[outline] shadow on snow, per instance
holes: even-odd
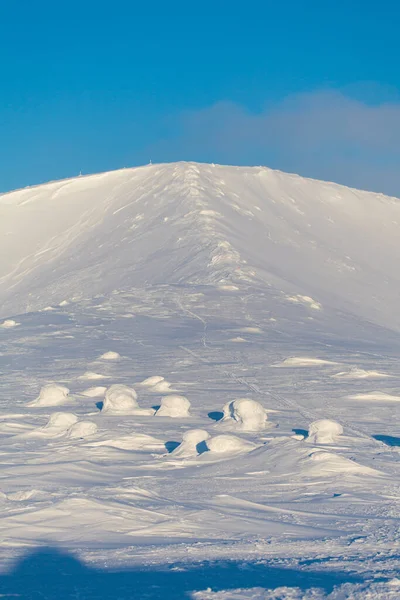
[[[334,586],[347,582],[359,582],[361,578],[338,572],[313,572],[271,567],[266,564],[229,561],[205,562],[197,564],[179,564],[147,568],[139,567],[118,571],[95,569],[85,565],[73,556],[54,548],[40,548],[20,559],[8,573],[0,575],[0,597],[9,599],[16,598],[27,600],[61,600],[72,599],[97,600],[122,600],[143,599],[182,600],[191,598],[191,592],[210,588],[214,591],[255,587],[274,588],[280,586],[295,586],[305,589],[312,587],[318,587],[330,592]]]

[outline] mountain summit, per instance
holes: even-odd
[[[268,287],[359,316],[374,323],[398,330],[400,325],[397,307],[400,290],[399,262],[400,201],[394,198],[259,167],[248,168],[191,163],[171,163],[121,170],[51,183],[0,195],[0,317],[41,308],[68,298],[76,299],[149,284],[208,285],[227,290],[249,287]]]

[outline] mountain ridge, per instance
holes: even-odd
[[[395,198],[272,170],[266,167],[237,167],[180,162],[125,169],[53,182],[0,195],[0,314],[5,317],[20,312],[39,309],[72,297],[80,298],[121,288],[155,284],[210,285],[227,291],[249,287],[271,287],[283,293],[314,298],[322,305],[357,315],[389,328],[400,329],[400,322],[395,309],[400,288],[396,265],[400,257],[397,241],[400,224],[400,202]]]

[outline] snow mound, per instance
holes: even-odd
[[[103,397],[107,389],[105,386],[96,386],[88,388],[81,393],[81,395],[92,398]]]
[[[99,360],[116,361],[120,359],[121,357],[119,353],[113,351],[109,351],[107,352],[106,352],[99,357]]]
[[[65,433],[71,427],[78,422],[78,418],[75,414],[71,413],[63,412],[56,412],[51,415],[46,425],[40,430],[47,435],[52,436],[57,436]]]
[[[83,380],[94,380],[105,379],[109,379],[110,377],[95,372],[87,371],[82,375],[78,377],[78,379]]]
[[[140,382],[140,384],[138,385],[145,387],[153,387],[163,381],[164,381],[164,377],[160,376],[151,376]]]
[[[310,443],[318,443],[327,444],[335,442],[339,436],[343,434],[343,428],[340,424],[335,421],[326,419],[322,419],[313,422],[310,424],[308,434],[306,441]]]
[[[268,416],[266,411],[262,405],[258,402],[248,398],[240,398],[224,404],[223,411],[223,418],[220,424],[216,426],[224,425],[223,426],[230,425],[244,431],[260,431],[266,428]]]
[[[378,472],[368,467],[362,465],[341,455],[323,450],[317,450],[309,454],[309,455],[303,462],[305,472],[310,476],[314,476],[344,474],[355,474],[378,475]]]
[[[20,323],[16,322],[17,321],[11,319],[7,319],[0,324],[0,328],[6,329],[15,327],[20,325]]]
[[[139,408],[137,401],[137,392],[132,388],[122,384],[114,384],[106,390],[104,401],[102,409],[102,413],[125,413]]]
[[[360,400],[384,402],[400,402],[400,396],[393,395],[382,392],[372,391],[372,392],[356,394],[347,396],[348,399],[356,400]]]
[[[190,402],[186,397],[177,395],[170,395],[162,398],[160,406],[155,415],[161,417],[166,417],[181,418],[190,416],[189,409],[190,411]]]
[[[151,390],[152,392],[163,393],[169,393],[174,390],[171,389],[171,383],[166,380],[163,380],[153,386],[152,386]]]
[[[67,437],[72,438],[85,438],[89,437],[93,435],[97,432],[98,427],[94,422],[86,421],[81,421],[74,424],[68,429],[67,433]]]
[[[125,450],[159,450],[165,447],[164,443],[156,438],[153,437],[146,434],[142,434],[135,432],[130,435],[114,439],[109,439],[96,442],[90,444],[91,447],[107,447]]]
[[[353,368],[348,371],[344,372],[340,372],[331,376],[331,377],[339,379],[349,380],[354,379],[365,379],[384,378],[391,377],[391,375],[377,371],[373,370],[366,370],[357,368]]]
[[[219,454],[232,453],[248,452],[256,447],[255,445],[247,441],[232,435],[218,435],[206,440],[207,447],[210,452]]]
[[[302,295],[296,294],[298,295],[290,296],[286,296],[286,300],[290,302],[295,303],[301,304],[314,310],[321,310],[322,306],[322,305],[311,297],[309,296]]]
[[[69,390],[67,387],[57,384],[47,384],[41,388],[39,396],[34,400],[26,406],[33,407],[42,407],[59,406],[67,403],[71,400],[68,395],[69,395]]]
[[[317,366],[330,365],[334,365],[338,364],[337,362],[309,357],[289,357],[277,365],[274,366],[289,367],[302,367]]]
[[[199,451],[199,444],[209,439],[210,435],[207,431],[200,429],[193,429],[185,432],[182,437],[182,441],[180,445],[170,454],[176,457],[182,457],[180,458],[197,456],[200,452]]]
[[[171,385],[164,377],[160,376],[151,376],[140,383],[141,386],[149,388],[151,392],[163,393],[167,393],[171,392]]]

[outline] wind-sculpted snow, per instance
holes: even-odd
[[[398,283],[400,204],[397,199],[286,174],[263,167],[244,168],[188,163],[176,163],[135,168],[76,178],[25,189],[0,196],[0,315],[8,316],[27,310],[43,309],[52,304],[68,306],[67,302],[123,288],[153,284],[212,284],[225,291],[237,291],[243,283],[275,286],[286,304],[294,304],[312,316],[331,308],[351,313],[397,331],[400,327],[400,319],[396,310],[400,287]]]
[[[41,388],[39,396],[34,400],[27,405],[33,407],[45,407],[56,406],[66,404],[71,401],[69,395],[69,389],[64,386],[56,384],[47,384]]]
[[[165,597],[244,598],[357,597],[397,597],[400,498],[399,425],[400,376],[399,257],[400,202],[395,199],[263,169],[177,163],[128,169],[29,188],[0,196],[0,538],[0,566],[35,547],[52,544],[104,569],[147,568],[149,597],[163,591],[153,577],[156,567],[172,579]],[[217,566],[202,569],[193,587],[176,587],[192,568],[209,562]],[[333,570],[339,578],[329,586],[319,586]],[[257,567],[268,569],[265,579],[256,578]],[[276,568],[284,571],[279,581],[269,577]]]

